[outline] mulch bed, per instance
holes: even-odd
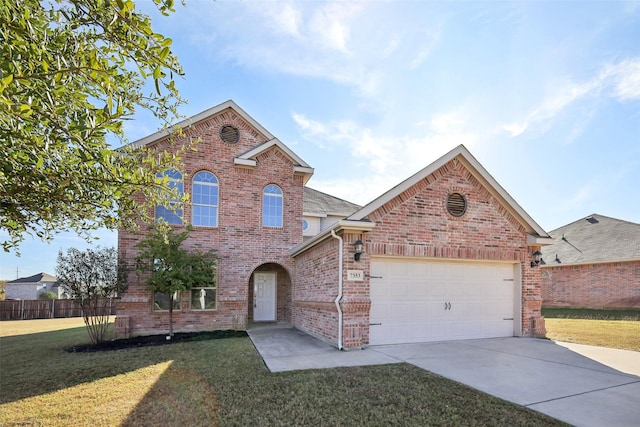
[[[153,346],[168,345],[176,343],[217,339],[247,337],[246,331],[224,330],[218,331],[195,332],[187,333],[175,333],[169,341],[166,334],[145,336],[139,336],[126,339],[122,339],[102,342],[97,344],[85,344],[66,348],[65,350],[72,353],[83,352],[88,352],[109,351],[142,347]]]

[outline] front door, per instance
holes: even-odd
[[[276,320],[276,273],[270,272],[256,272],[254,275],[254,302],[253,317],[254,321],[275,321]]]

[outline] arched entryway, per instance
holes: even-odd
[[[254,270],[252,274],[248,286],[249,292],[249,305],[248,310],[249,316],[249,320],[253,322],[291,322],[291,316],[292,282],[288,272],[282,265],[275,263],[267,263],[261,265]]]

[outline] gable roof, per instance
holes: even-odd
[[[527,243],[532,244],[548,244],[549,236],[524,210],[470,153],[464,145],[460,145],[449,152],[368,204],[347,218],[349,220],[363,220],[370,214],[397,196],[436,171],[456,157],[492,195],[497,198],[508,211],[524,226],[531,237]]]
[[[305,215],[322,217],[333,216],[339,216],[346,217],[358,210],[361,206],[308,187],[304,187],[304,197],[303,214]]]
[[[255,167],[257,164],[256,157],[260,154],[274,147],[276,147],[287,156],[294,166],[294,173],[303,174],[303,182],[306,183],[314,173],[314,169],[312,168],[283,143],[279,140],[241,108],[233,101],[233,100],[229,100],[210,108],[176,124],[168,128],[163,129],[127,145],[127,147],[134,148],[139,148],[157,141],[170,135],[176,130],[190,127],[228,109],[232,110],[259,133],[265,137],[265,142],[242,154],[234,159],[234,164],[247,167]]]
[[[7,282],[7,284],[29,284],[43,282],[57,282],[57,278],[53,276],[46,273],[39,273],[32,276],[21,278],[16,279],[12,281]]]
[[[263,143],[239,156],[234,158],[234,164],[237,165],[250,167],[254,167],[258,164],[256,158],[262,153],[274,147],[278,147],[294,165],[294,173],[299,173],[305,176],[302,182],[306,183],[310,179],[314,172],[314,169],[312,168],[291,150],[286,145],[276,138],[272,138],[272,139]]]
[[[261,125],[232,100],[228,100],[224,102],[199,113],[172,126],[165,128],[127,145],[132,148],[138,148],[159,140],[172,134],[175,130],[192,126],[213,116],[218,114],[227,109],[233,109],[239,116],[253,127],[260,133],[265,136],[266,140],[271,140],[275,138],[268,130]]]
[[[547,266],[608,262],[634,260],[640,260],[640,224],[625,221],[597,214],[593,214],[549,232],[555,243],[542,249],[542,258]]]

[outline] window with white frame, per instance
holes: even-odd
[[[216,309],[217,276],[217,261],[213,260],[214,273],[211,281],[201,286],[196,286],[191,289],[191,302],[190,304],[191,310],[209,310]]]
[[[193,179],[192,194],[192,224],[196,226],[204,226],[217,227],[218,223],[219,191],[219,185],[218,180],[212,173],[205,171],[196,173]]]
[[[166,293],[156,292],[154,294],[154,302],[153,307],[154,311],[168,311],[170,306],[171,295]],[[174,292],[173,297],[173,310],[181,310],[181,292]]]
[[[173,199],[168,201],[168,206],[161,205],[157,205],[155,211],[155,216],[156,220],[161,220],[174,225],[181,225],[183,212],[182,205],[182,201],[179,199]],[[158,172],[157,177],[161,179],[167,179],[167,184],[170,189],[176,189],[179,198],[184,194],[184,184],[182,174],[176,170],[171,169],[159,174]]]
[[[263,191],[262,221],[262,225],[268,227],[283,227],[283,192],[277,185],[271,184],[265,187]]]

